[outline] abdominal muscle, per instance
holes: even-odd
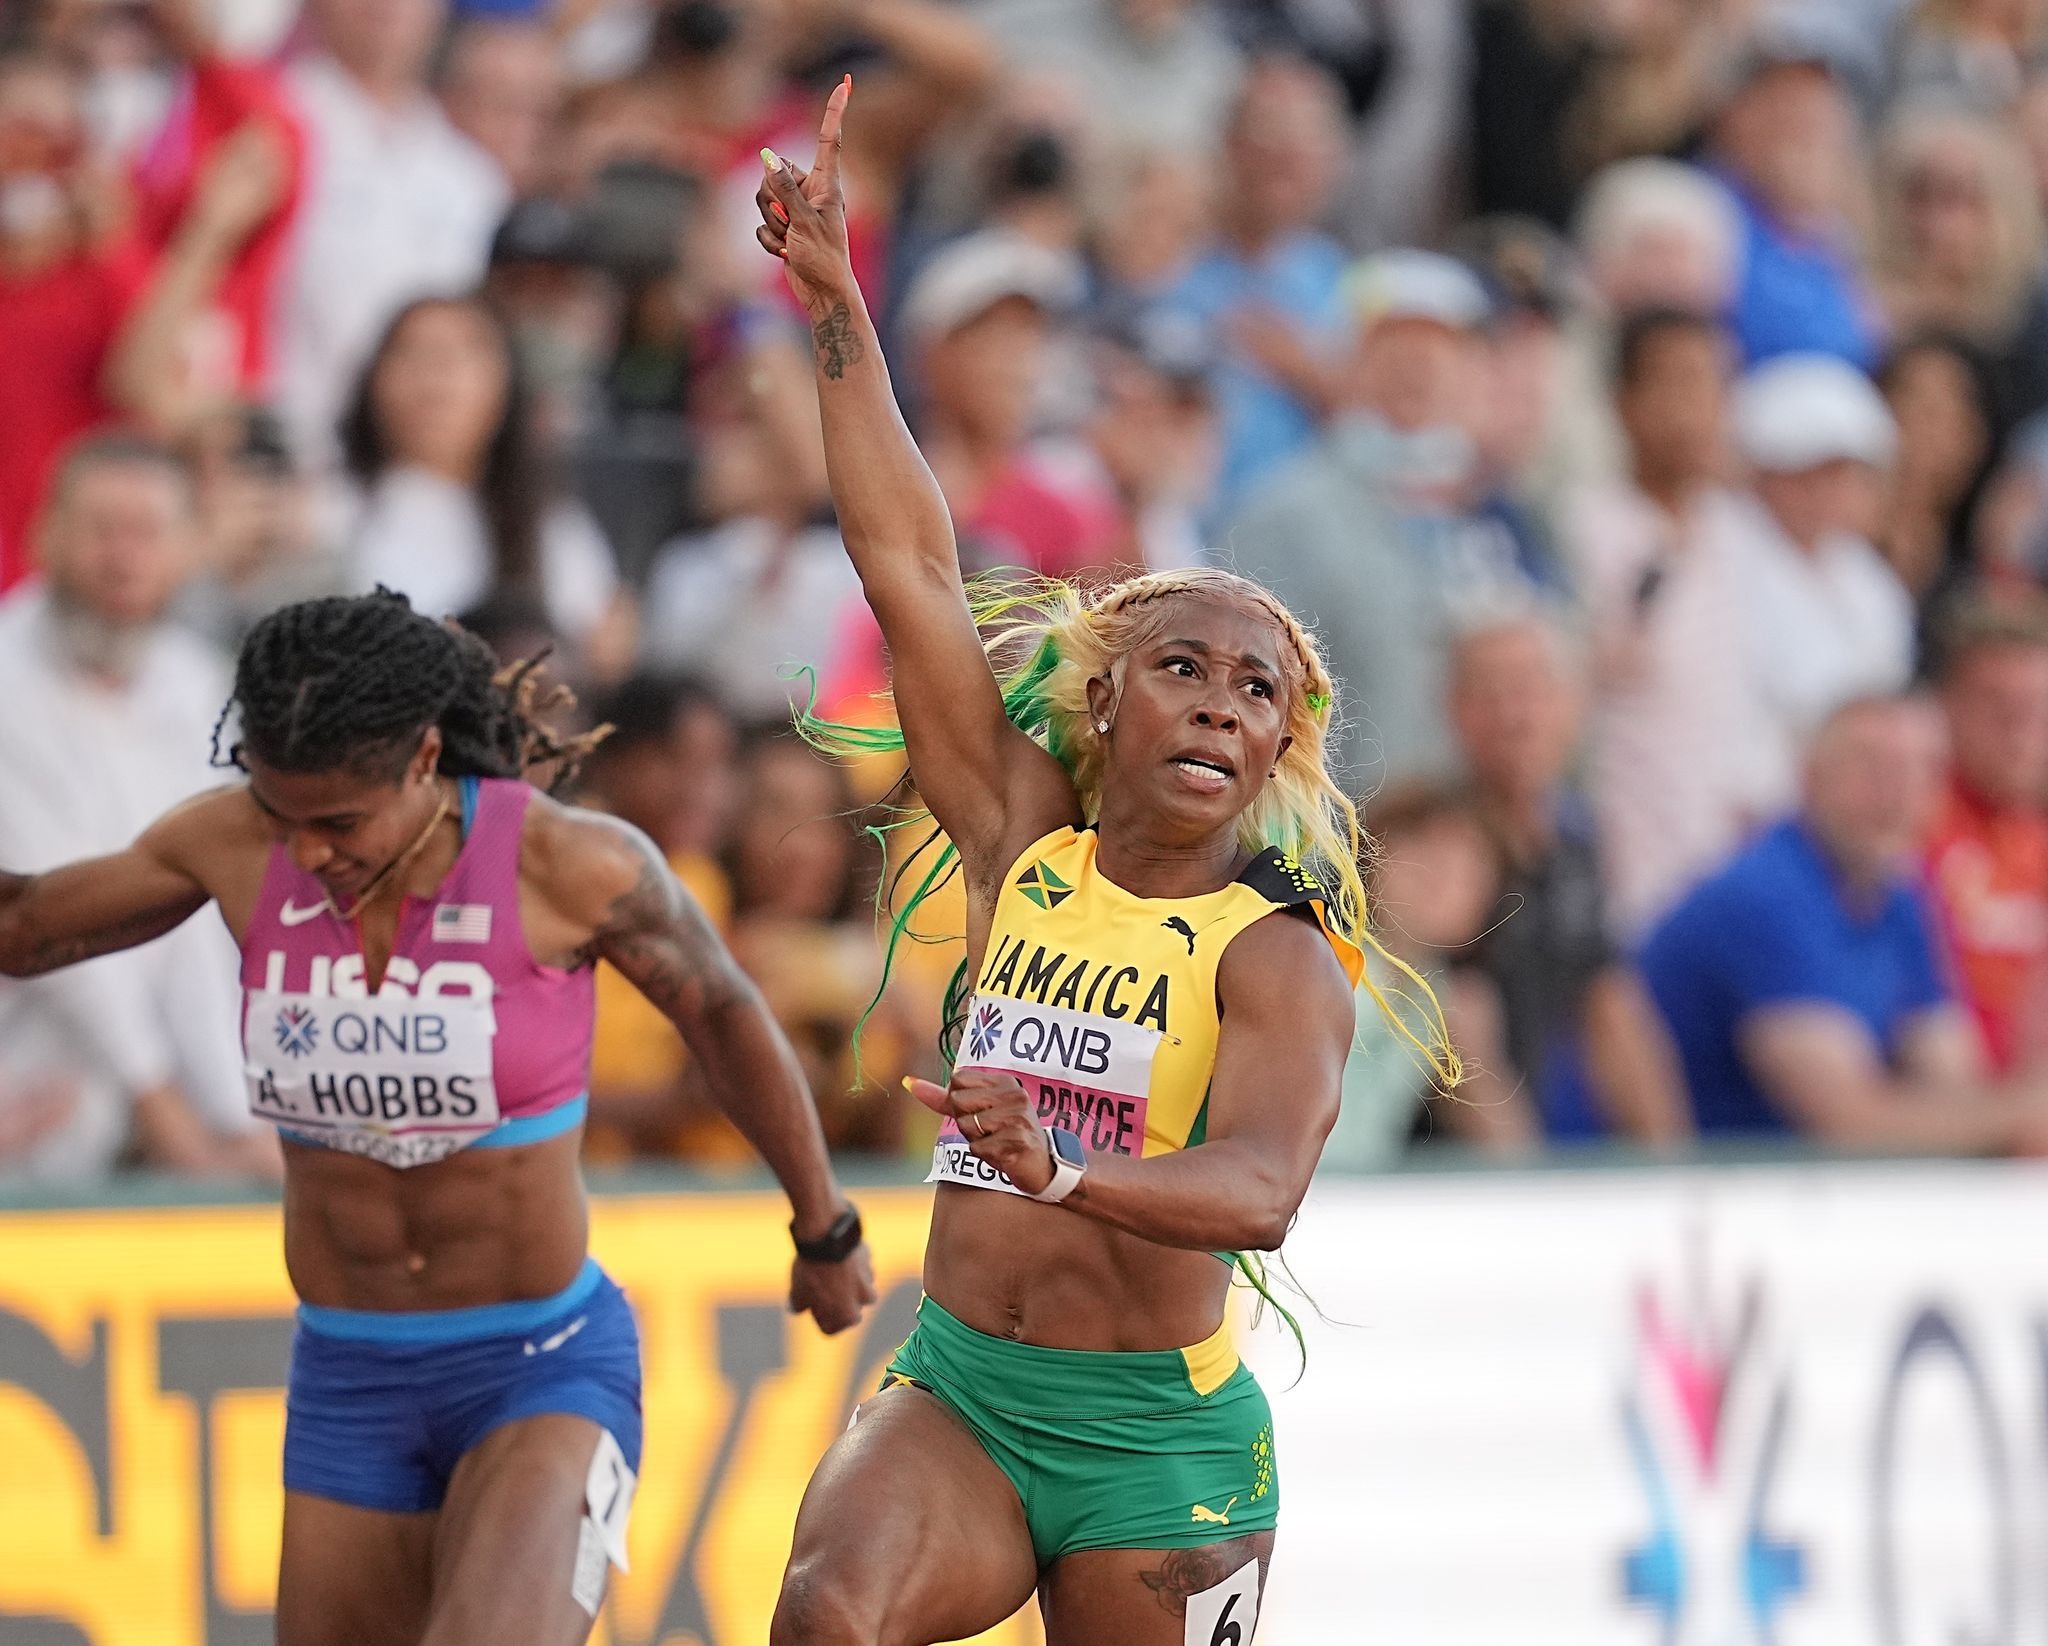
[[[1083,1350],[1148,1351],[1189,1347],[1211,1337],[1222,1321],[1231,1269],[1209,1253],[1168,1248],[1088,1219],[1074,1210],[985,1189],[939,1184],[924,1265],[924,1288],[932,1300],[966,1325],[985,1334],[1048,1347]]]
[[[286,1141],[285,1262],[296,1293],[309,1304],[383,1312],[440,1310],[546,1297],[567,1288],[584,1262],[587,1246],[587,1212],[578,1162],[580,1128],[529,1147],[462,1150],[434,1164],[402,1170],[340,1151]]]

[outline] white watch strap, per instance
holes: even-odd
[[[1056,1204],[1064,1200],[1080,1182],[1085,1174],[1083,1169],[1075,1166],[1063,1159],[1048,1135],[1047,1146],[1053,1169],[1053,1176],[1046,1188],[1029,1197],[1044,1203]]]

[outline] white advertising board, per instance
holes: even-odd
[[[1286,1249],[1292,1269],[1327,1320],[1304,1313],[1310,1361],[1298,1383],[1293,1343],[1269,1323],[1251,1336],[1249,1354],[1275,1404],[1282,1528],[1258,1638],[1275,1646],[2048,1646],[2048,1169],[2037,1166],[1903,1164],[1420,1177],[1318,1184]]]

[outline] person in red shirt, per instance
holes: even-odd
[[[54,460],[74,437],[100,424],[127,416],[169,434],[183,405],[194,322],[235,291],[252,236],[275,220],[289,181],[289,153],[279,129],[262,119],[245,120],[207,152],[154,247],[147,221],[137,225],[119,182],[94,166],[87,151],[78,78],[59,57],[27,50],[0,56],[0,354],[12,382],[34,385],[35,392],[0,395],[0,590],[20,580],[31,568],[30,534]]]
[[[1962,611],[1949,636],[1939,688],[1953,746],[1948,792],[1930,838],[1926,863],[1937,913],[1956,968],[1958,989],[1978,1022],[1993,1068],[2003,1074],[2041,1062],[2048,1053],[2048,604],[2004,605]]]

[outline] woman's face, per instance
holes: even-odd
[[[1984,456],[1987,433],[1969,370],[1957,356],[1945,348],[1918,348],[1895,365],[1885,392],[1898,426],[1901,475],[1915,470],[1936,502],[1946,507],[1961,498]]]
[[[442,744],[438,730],[431,728],[397,781],[370,779],[345,768],[329,772],[291,773],[278,770],[251,756],[245,756],[249,793],[296,865],[319,881],[329,897],[344,905],[359,895],[420,837],[442,800],[434,772]]]
[[[850,825],[840,814],[846,804],[834,771],[818,756],[794,740],[760,745],[748,763],[743,780],[744,794],[735,823],[735,900],[742,912],[827,921],[838,914],[854,864],[854,845]]]
[[[1992,222],[1990,190],[1980,162],[1967,143],[1945,139],[1929,143],[1907,167],[1900,183],[1907,244],[1916,269],[1953,278],[1972,278],[1983,269],[1992,252]]]
[[[1215,598],[1189,595],[1172,598],[1160,634],[1125,658],[1121,695],[1101,677],[1089,683],[1091,716],[1111,723],[1104,775],[1103,816],[1112,827],[1119,817],[1193,841],[1229,828],[1254,803],[1287,745],[1288,688],[1281,668],[1293,645],[1273,617]]]
[[[468,304],[434,303],[416,310],[401,324],[375,367],[371,393],[374,418],[393,460],[468,479],[477,477],[505,413],[510,384],[507,358],[497,330],[484,314]]]

